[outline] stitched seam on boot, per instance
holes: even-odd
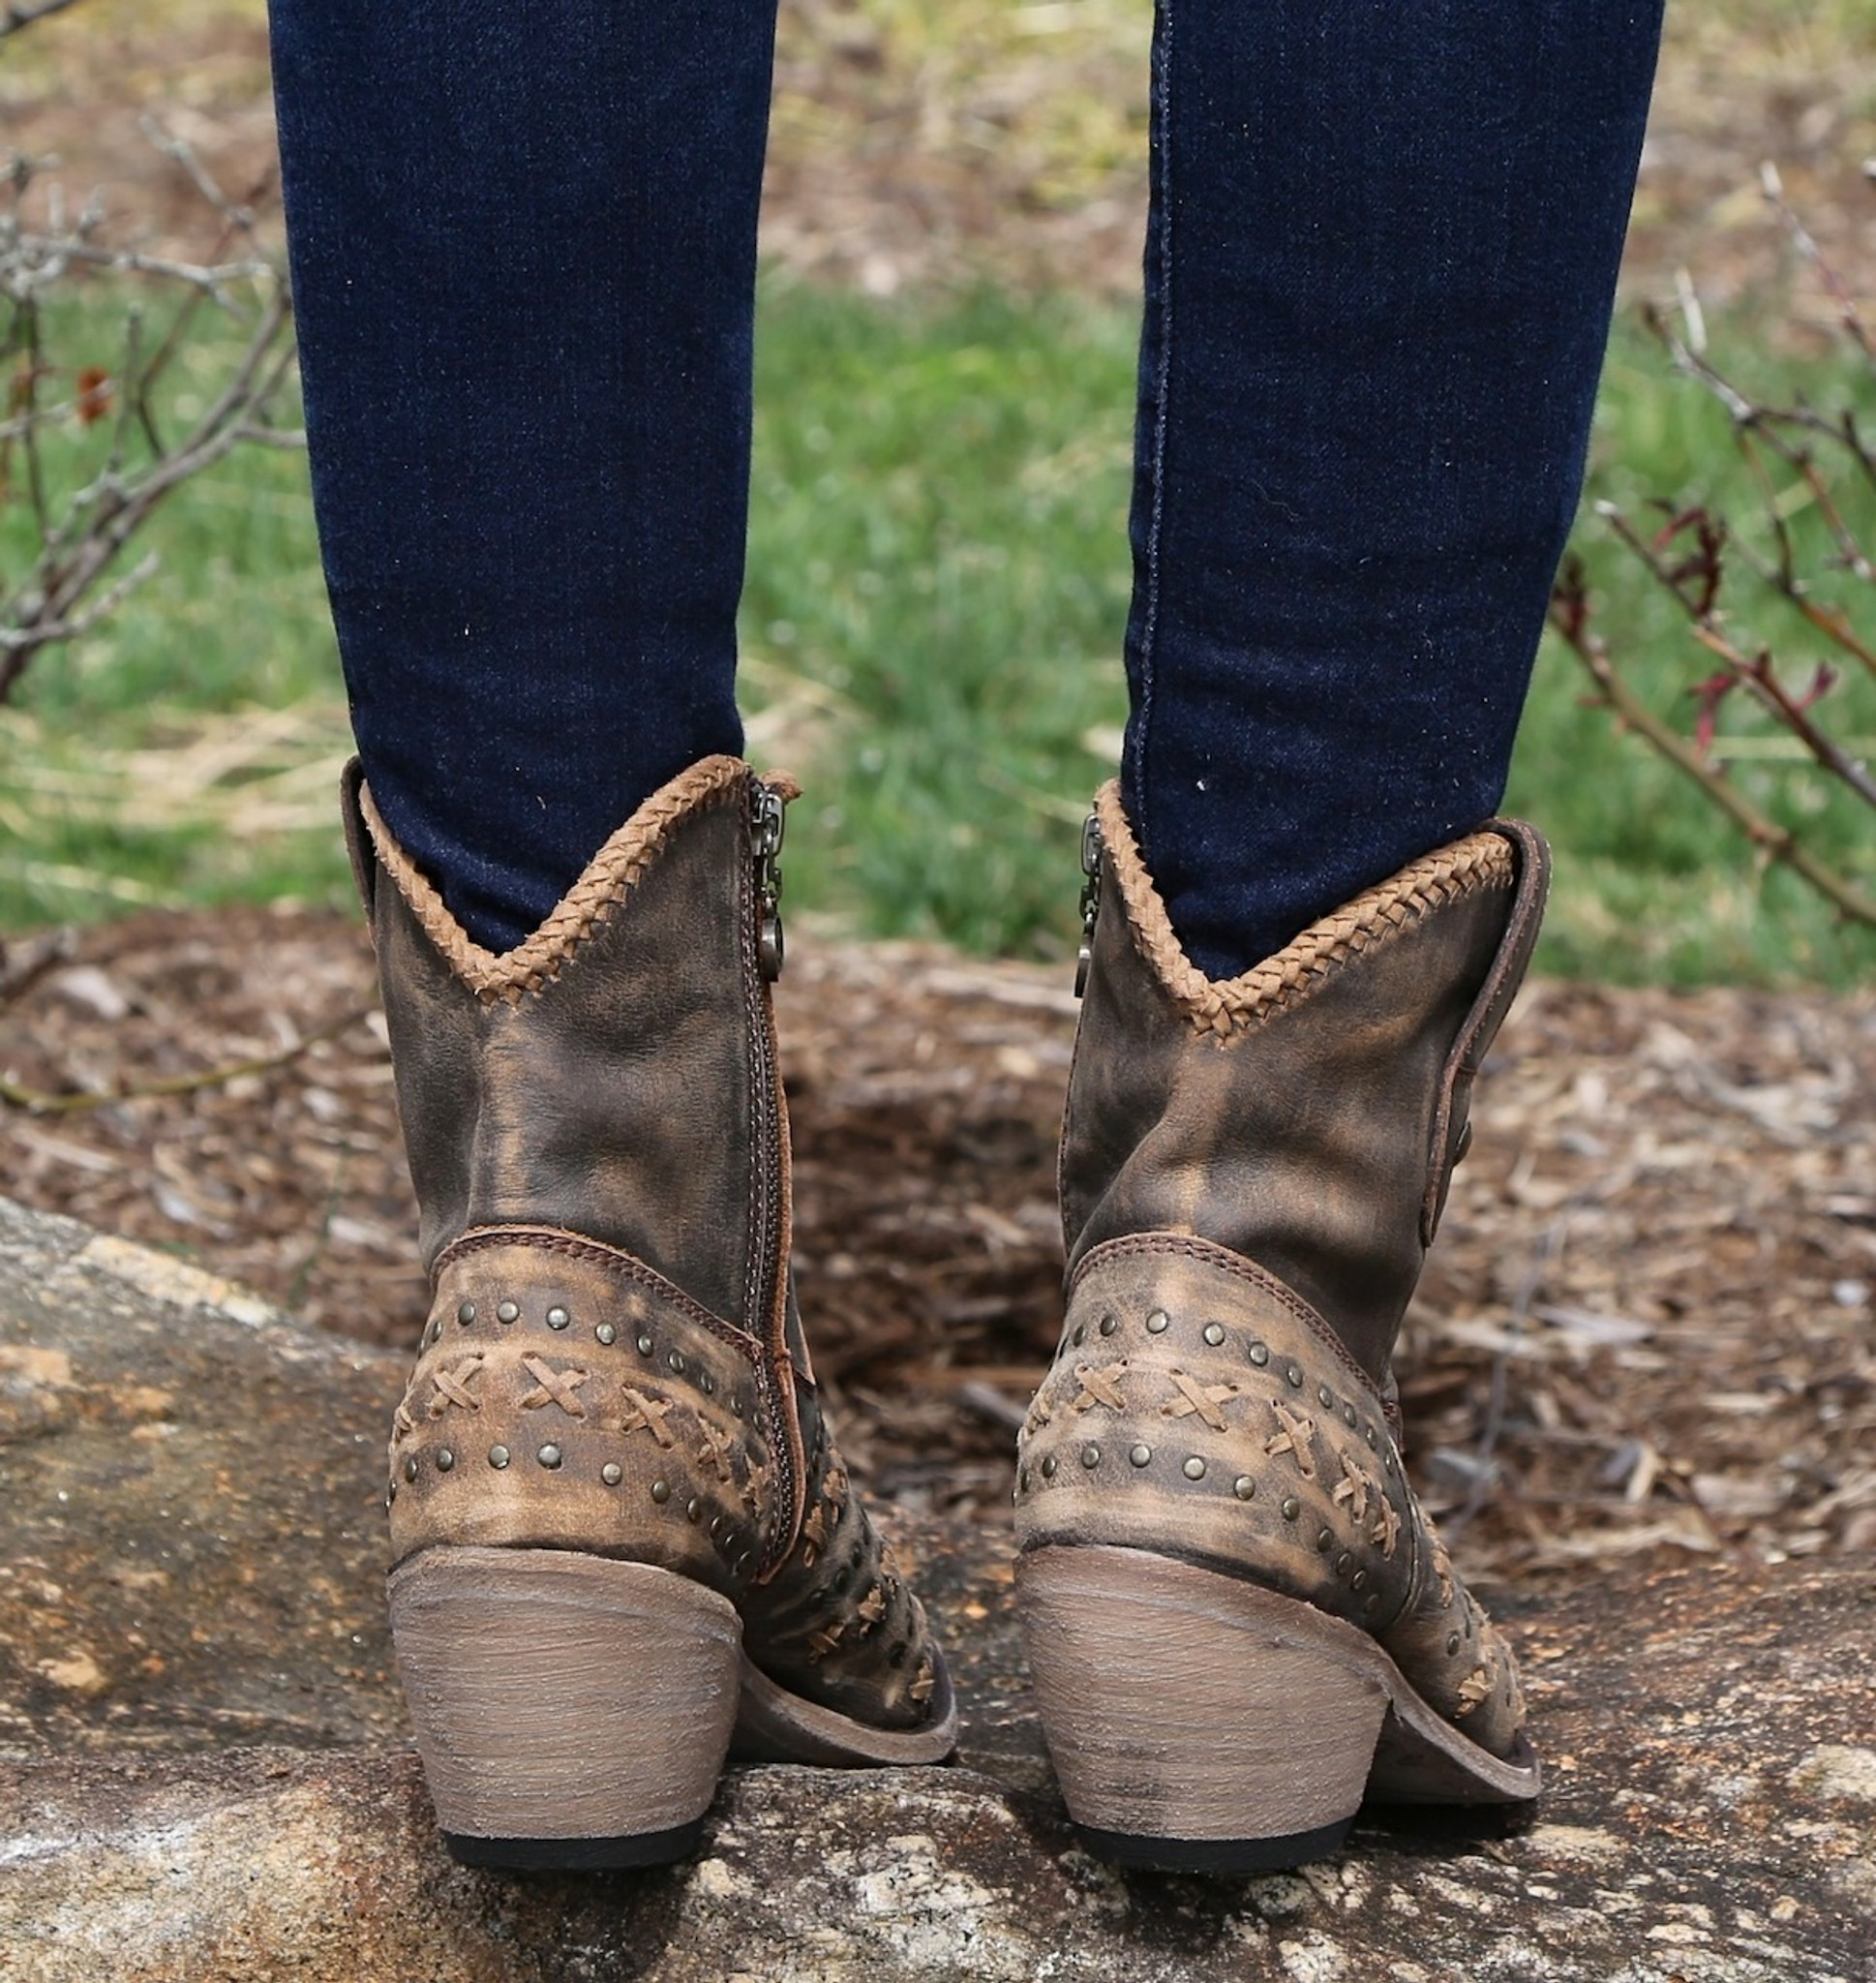
[[[606,842],[541,925],[517,949],[499,955],[473,942],[445,906],[439,892],[398,844],[379,815],[367,784],[359,784],[358,804],[379,862],[448,968],[480,999],[518,1002],[524,993],[539,993],[559,976],[579,947],[607,918],[654,862],[680,819],[730,798],[752,774],[741,759],[721,754],[702,759],[653,794]]]
[[[684,1317],[745,1356],[753,1367],[760,1368],[759,1345],[754,1338],[714,1314],[636,1256],[577,1235],[551,1228],[499,1227],[470,1230],[458,1237],[438,1258],[432,1270],[433,1284],[438,1283],[448,1266],[469,1256],[507,1246],[555,1253],[603,1267],[618,1279],[636,1283],[679,1310]]]
[[[1515,880],[1516,858],[1510,841],[1496,832],[1476,832],[1424,856],[1313,925],[1281,951],[1237,978],[1214,981],[1192,963],[1174,932],[1121,804],[1117,780],[1106,783],[1095,799],[1102,838],[1136,951],[1196,1031],[1225,1037],[1254,1028],[1299,1004],[1350,962],[1395,939],[1440,906],[1487,889],[1509,889]]]
[[[1345,1381],[1358,1386],[1362,1393],[1374,1400],[1374,1409],[1384,1416],[1384,1403],[1372,1378],[1350,1357],[1325,1319],[1285,1283],[1244,1256],[1202,1237],[1168,1234],[1129,1235],[1104,1242],[1090,1251],[1077,1266],[1067,1291],[1071,1301],[1094,1266],[1105,1258],[1175,1255],[1220,1269],[1257,1288],[1307,1328],[1318,1346],[1331,1358]]]

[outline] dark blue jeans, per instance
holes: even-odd
[[[1153,53],[1153,152],[1134,513],[1125,797],[1182,941],[1214,976],[1245,968],[1352,893],[1487,816],[1498,802],[1556,561],[1574,507],[1658,38],[1660,0],[1160,0]],[[276,85],[320,538],[361,754],[384,817],[474,935],[502,949],[530,930],[638,802],[699,754],[739,748],[734,625],[744,553],[756,219],[772,65],[772,0],[513,0],[480,11],[439,0],[272,0]]]

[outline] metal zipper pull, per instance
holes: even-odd
[[[781,975],[784,960],[784,933],[778,903],[783,885],[778,858],[784,832],[785,802],[779,791],[759,782],[755,788],[752,833],[756,868],[759,924],[758,928],[759,964],[763,980],[773,983]]]
[[[1079,999],[1084,993],[1092,962],[1092,943],[1099,911],[1100,882],[1103,848],[1097,813],[1091,811],[1084,822],[1081,843],[1080,863],[1084,878],[1080,899],[1081,931],[1074,994]]]

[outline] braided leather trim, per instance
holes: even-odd
[[[1191,961],[1173,931],[1163,901],[1148,872],[1120,799],[1117,779],[1100,788],[1095,804],[1104,849],[1138,953],[1195,1030],[1225,1037],[1253,1029],[1298,1004],[1349,962],[1404,932],[1437,907],[1486,889],[1507,889],[1516,879],[1512,843],[1497,832],[1479,831],[1433,851],[1312,925],[1284,949],[1235,979],[1213,981]]]
[[[607,841],[541,925],[517,949],[499,955],[475,943],[446,908],[439,893],[399,845],[380,817],[367,786],[360,784],[357,801],[379,862],[453,974],[480,998],[518,1001],[524,992],[538,993],[558,977],[580,945],[603,922],[654,861],[678,821],[692,812],[725,800],[753,775],[741,758],[719,754],[701,759],[653,794]],[[800,789],[785,773],[768,780],[789,798]]]

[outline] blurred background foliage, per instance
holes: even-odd
[[[782,16],[758,349],[758,418],[744,642],[752,755],[806,776],[788,849],[793,905],[849,931],[934,936],[986,951],[1057,956],[1074,944],[1076,822],[1112,757],[1125,706],[1118,658],[1129,579],[1126,530],[1149,9],[1139,0],[789,0]],[[146,533],[161,568],[93,632],[39,656],[0,718],[0,930],[164,905],[282,896],[340,904],[348,894],[330,797],[346,727],[300,455],[248,449],[183,488]],[[1749,512],[1761,496],[1740,463],[1724,408],[1674,371],[1633,320],[1639,298],[1697,297],[1716,362],[1763,395],[1870,409],[1876,377],[1829,333],[1835,306],[1792,252],[1757,189],[1760,161],[1776,159],[1790,196],[1853,290],[1876,269],[1876,197],[1861,175],[1876,101],[1876,0],[1706,0],[1674,14],[1593,447],[1589,496],[1642,516],[1654,498]],[[1508,799],[1557,840],[1560,879],[1543,966],[1616,981],[1866,979],[1876,945],[1752,854],[1689,783],[1617,734],[1571,656],[1547,642]],[[75,206],[99,186],[128,236],[181,243],[202,235],[200,203],[136,126],[152,110],[239,197],[265,177],[271,141],[260,0],[83,0],[0,48],[0,143],[45,157]],[[1655,707],[1691,731],[1703,663],[1684,622],[1588,510],[1578,533],[1603,631]],[[1730,708],[1715,750],[1758,803],[1869,876],[1871,823]],[[52,345],[71,374],[120,362],[127,295],[102,279],[61,291]],[[177,421],[215,391],[242,331],[199,317],[159,395]],[[76,422],[46,439],[53,473],[74,482],[96,473],[107,434]],[[1876,740],[1876,701],[1867,679],[1833,692],[1838,735]],[[0,559],[23,554],[29,520],[0,501]],[[1801,670],[1813,656],[1800,634],[1779,648]]]

